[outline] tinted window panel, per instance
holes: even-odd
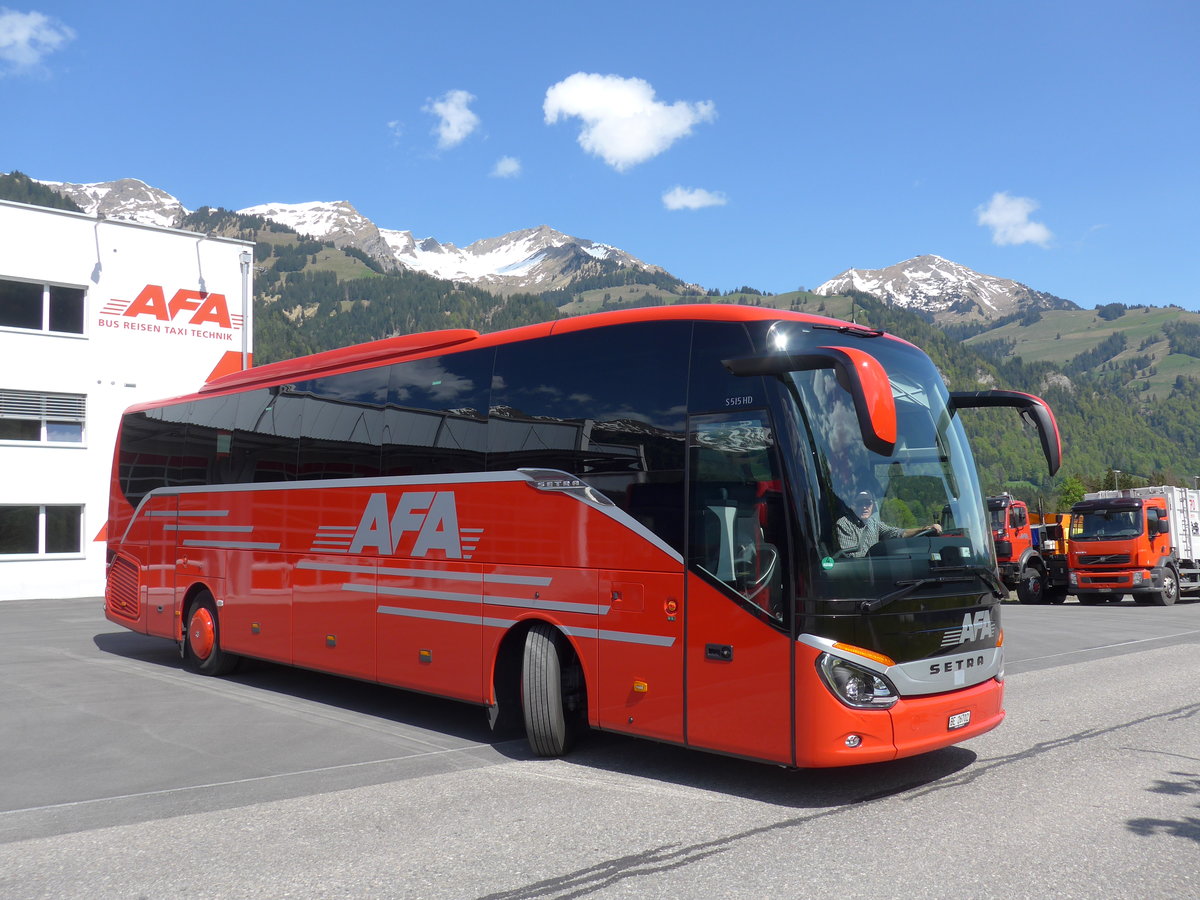
[[[35,506],[0,506],[0,554],[29,554],[38,552],[38,520],[39,508]]]
[[[300,479],[314,479],[360,477],[377,477],[380,472],[380,447],[383,429],[383,412],[387,397],[389,371],[382,367],[300,382],[287,388],[287,399],[300,405]]]
[[[118,476],[122,491],[130,504],[136,507],[147,493],[159,487],[203,483],[206,476],[204,461],[193,457],[188,441],[187,405],[149,410],[128,415],[123,419],[118,467]]]
[[[0,440],[28,441],[37,442],[41,440],[41,422],[36,420],[0,418]]]
[[[82,506],[46,506],[45,511],[46,520],[45,553],[81,553]]]
[[[50,286],[49,323],[47,328],[51,331],[82,334],[84,330],[84,289]]]
[[[691,417],[691,527],[689,531],[688,565],[776,621],[783,618],[787,536],[782,476],[775,447],[775,439],[766,410],[746,410]]]
[[[555,336],[498,349],[489,430],[489,468],[495,471],[537,466],[558,469],[580,476],[676,548],[682,548],[686,394],[691,322],[663,322],[638,324]]]
[[[741,323],[696,322],[694,332],[689,406],[692,413],[726,411],[750,407],[763,407],[767,402],[761,376],[734,376],[723,366],[722,360],[752,355],[754,348],[745,327]]]
[[[0,280],[0,326],[40,330],[43,328],[43,285]]]
[[[296,480],[298,467],[299,419],[296,405],[285,401],[277,403],[281,390],[264,388],[237,395],[235,416],[228,454],[221,458],[229,475],[229,483],[261,483]]]
[[[487,419],[494,352],[487,350],[461,353],[395,364],[391,368],[388,402],[384,418],[383,474],[388,475],[413,475],[475,472],[484,470],[487,438]]]

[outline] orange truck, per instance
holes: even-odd
[[[1026,503],[1006,493],[986,498],[1000,576],[1006,586],[1015,591],[1020,602],[1028,604],[1063,603],[1068,595],[1068,560],[1064,523],[1066,515],[1030,513]]]
[[[1072,507],[1070,529],[1070,587],[1081,603],[1092,605],[1120,599],[1130,593],[1138,604],[1172,605],[1180,595],[1200,593],[1200,491],[1171,486],[1155,486],[1090,493]]]

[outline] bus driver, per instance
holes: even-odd
[[[836,535],[838,544],[845,557],[861,558],[881,539],[912,537],[924,532],[941,533],[941,527],[938,523],[906,529],[886,524],[873,515],[875,506],[874,496],[869,491],[860,491],[855,497],[851,508],[855,514],[839,518],[836,524]]]

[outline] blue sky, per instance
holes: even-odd
[[[611,243],[690,282],[726,290],[746,284],[774,293],[816,285],[850,267],[879,268],[928,252],[1089,306],[1115,301],[1200,308],[1196,279],[1200,89],[1200,4],[1193,2],[793,2],[422,3],[408,2],[61,2],[17,0],[0,11],[0,171],[20,170],[38,179],[87,183],[132,176],[174,194],[187,208],[346,199],[378,224],[460,245],[543,223],[578,237]]]

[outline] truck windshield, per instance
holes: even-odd
[[[1138,537],[1142,532],[1142,511],[1138,509],[1102,509],[1085,513],[1073,515],[1071,521],[1070,540],[1075,541],[1100,541]]]
[[[870,353],[887,371],[896,408],[897,438],[893,454],[885,456],[866,449],[851,396],[832,369],[790,372],[786,378],[797,424],[795,440],[812,448],[805,456],[811,489],[794,501],[808,512],[814,530],[815,556],[809,594],[815,601],[890,597],[903,598],[905,607],[920,606],[923,598],[984,593],[991,589],[995,565],[989,525],[971,451],[958,416],[950,411],[945,383],[928,357],[908,343],[883,337],[865,337],[790,323],[775,323],[773,342],[793,353],[816,347],[846,347]]]

